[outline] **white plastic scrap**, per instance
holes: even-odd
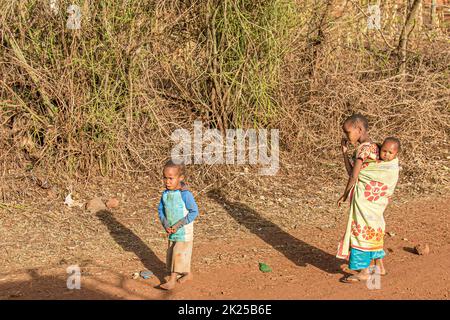
[[[64,204],[68,206],[69,208],[76,207],[76,206],[81,208],[82,206],[83,208],[83,203],[76,201],[72,199],[72,193],[69,193],[65,198]]]

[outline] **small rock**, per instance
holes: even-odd
[[[387,232],[386,234],[391,237],[395,237],[393,236],[397,235],[393,232]]]
[[[113,209],[118,207],[119,205],[119,200],[116,198],[110,198],[106,203],[107,208],[109,209]]]
[[[14,293],[9,295],[10,298],[18,298],[24,295],[22,294],[24,293],[18,292]]]
[[[131,279],[135,279],[139,278],[139,274],[140,273],[136,272],[134,273],[133,273],[131,277],[133,278]]]
[[[408,239],[406,238],[402,238],[403,241],[408,241]]]
[[[430,249],[428,245],[429,244],[419,244],[414,247],[415,252],[419,255],[428,255],[430,253]]]
[[[86,206],[86,210],[90,211],[91,213],[95,213],[102,210],[106,210],[107,209],[101,198],[97,197],[96,197],[87,202]]]

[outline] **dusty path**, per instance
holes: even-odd
[[[337,241],[342,230],[337,229],[302,228],[289,232],[270,224],[265,228],[252,228],[250,224],[246,226],[249,232],[246,238],[227,242],[217,240],[195,246],[194,263],[195,281],[179,287],[170,293],[153,288],[159,284],[158,278],[132,280],[130,276],[131,271],[144,266],[138,257],[132,261],[119,256],[113,260],[105,258],[80,266],[83,273],[80,290],[67,290],[65,265],[44,269],[19,271],[7,274],[0,274],[0,299],[449,299],[450,289],[450,243],[449,226],[450,198],[442,198],[424,201],[417,200],[392,209],[387,217],[388,225],[387,230],[396,234],[392,237],[386,236],[386,248],[388,255],[385,264],[389,274],[381,279],[381,290],[369,290],[365,283],[347,284],[338,281],[344,276],[338,267],[345,261],[334,259]],[[419,256],[411,252],[416,243],[429,243],[432,252],[425,256]],[[164,273],[163,255],[158,254],[159,263],[153,263],[152,269],[161,280]],[[265,262],[273,268],[272,273],[261,273],[258,269],[258,262]],[[343,226],[345,222],[345,216],[338,222]]]

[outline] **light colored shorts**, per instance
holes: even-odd
[[[166,258],[167,266],[169,272],[174,273],[172,272],[181,273],[186,273],[190,272],[191,266],[191,259],[192,255],[193,241],[182,242],[180,241],[172,241],[168,240],[168,246]]]

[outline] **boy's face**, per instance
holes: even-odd
[[[163,179],[166,189],[171,190],[176,190],[180,188],[181,187],[181,183],[184,178],[184,176],[180,175],[179,169],[175,167],[168,167],[163,170]]]
[[[398,152],[398,147],[396,143],[391,141],[386,141],[381,147],[380,154],[380,158],[384,161],[389,161],[393,160],[396,156]]]
[[[363,130],[360,124],[358,123],[352,123],[348,121],[344,123],[343,128],[344,133],[348,141],[353,145],[355,145],[360,138],[362,134]]]

